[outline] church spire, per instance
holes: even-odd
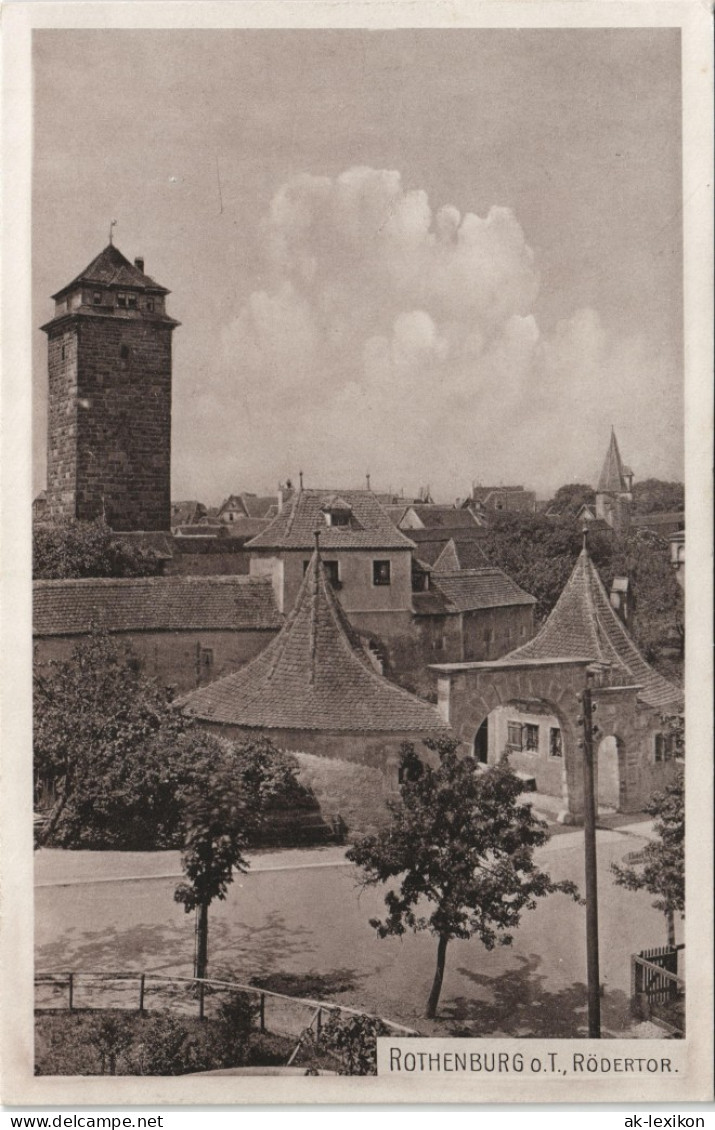
[[[597,493],[625,493],[627,489],[624,472],[614,428],[612,426],[609,446],[603,466],[597,488]]]

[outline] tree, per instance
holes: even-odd
[[[145,552],[115,534],[101,518],[88,522],[70,519],[50,524],[37,524],[33,529],[33,577],[38,580],[96,577],[139,577],[157,575],[162,563],[152,551]]]
[[[685,503],[684,496],[684,485],[679,482],[651,478],[635,483],[633,487],[633,507],[634,513],[642,515],[661,512],[679,512],[684,510]]]
[[[548,518],[542,514],[527,514],[516,512],[502,512],[494,514],[480,545],[490,562],[504,571],[538,601],[535,610],[537,621],[544,620],[556,603],[572,571],[583,545],[582,529],[570,513],[557,518]],[[610,536],[599,532],[589,535],[589,552],[598,568],[609,563],[612,551]]]
[[[245,851],[257,840],[267,814],[273,805],[301,791],[295,775],[296,761],[264,739],[233,745],[201,731],[194,746],[191,774],[180,790],[183,831],[182,865],[187,881],[178,886],[174,895],[176,901],[182,903],[186,912],[197,911],[197,941],[194,977],[205,978],[208,966],[208,910],[214,899],[224,900],[236,871],[245,873],[249,866]]]
[[[534,908],[537,899],[558,890],[578,899],[578,891],[570,881],[555,882],[534,864],[533,851],[548,840],[547,824],[534,816],[530,805],[518,803],[523,786],[504,760],[486,771],[477,771],[472,758],[459,758],[455,739],[424,742],[439,758],[436,768],[422,762],[410,742],[402,747],[400,800],[388,803],[392,821],[384,832],[360,840],[346,856],[364,870],[364,885],[378,885],[400,876],[397,890],[391,888],[385,896],[386,918],[370,920],[380,937],[404,935],[408,931],[428,930],[438,938],[436,971],[426,1010],[428,1019],[435,1016],[443,981],[448,943],[453,939],[468,939],[476,935],[487,949],[510,944],[523,910]]]
[[[75,647],[70,659],[37,664],[34,671],[33,736],[36,783],[52,797],[48,814],[37,835],[37,847],[50,843],[66,847],[116,847],[141,849],[171,845],[178,829],[178,811],[172,799],[176,792],[176,775],[181,769],[166,751],[174,748],[187,723],[171,706],[169,693],[142,675],[140,663],[130,649],[117,644],[105,633],[94,630]]]
[[[653,906],[665,914],[667,925],[667,942],[670,947],[675,947],[675,914],[684,916],[685,900],[684,836],[685,828],[684,803],[684,774],[679,772],[663,791],[653,795],[645,811],[654,818],[654,828],[657,838],[648,843],[633,866],[623,867],[614,863],[610,866],[616,883],[630,890],[645,890],[656,896]]]
[[[590,485],[579,483],[570,483],[558,488],[549,506],[551,513],[575,515],[583,505],[594,506],[596,497],[594,489]]]

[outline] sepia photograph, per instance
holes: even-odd
[[[677,1101],[712,1099],[712,805],[708,341],[698,340],[713,296],[688,283],[688,265],[708,263],[712,221],[696,246],[692,208],[707,210],[713,189],[690,173],[693,17],[701,35],[710,14],[690,4],[585,5],[590,19],[525,19],[523,5],[503,5],[503,20],[476,5],[12,5],[26,56],[25,279],[18,286],[17,354],[6,355],[3,432],[6,519],[14,517],[17,551],[3,597],[26,676],[14,683],[4,743],[16,831],[5,840],[26,881],[21,923],[5,929],[2,990],[24,1034],[4,1076],[12,1102]],[[5,153],[17,156],[6,96]],[[8,467],[20,485],[8,510]],[[13,306],[6,268],[3,315]]]

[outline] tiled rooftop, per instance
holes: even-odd
[[[400,532],[373,493],[369,491],[345,491],[305,489],[294,494],[285,507],[262,533],[248,543],[248,549],[313,549],[316,528],[321,534],[321,548],[326,550],[349,549],[412,549],[413,544],[406,535]],[[352,509],[353,524],[330,526],[326,524],[324,508],[338,498]]]
[[[535,598],[523,590],[500,569],[492,567],[432,574],[432,583],[436,589],[442,593],[447,601],[446,610],[452,613],[474,611],[482,609],[519,605],[532,605],[536,603]]]
[[[255,728],[324,731],[340,733],[399,732],[436,733],[446,728],[436,708],[390,682],[374,670],[326,579],[322,563],[314,551],[294,608],[279,635],[254,659],[238,671],[188,695],[180,702],[188,714],[210,722]]]
[[[124,286],[151,290],[156,293],[169,293],[166,289],[160,286],[150,277],[129,261],[113,244],[109,244],[85,269],[52,298],[58,298],[67,290],[83,283]]]
[[[33,587],[33,633],[40,637],[82,634],[93,624],[110,632],[181,630],[277,630],[283,625],[283,616],[278,612],[270,579],[241,576],[184,577],[37,581]]]
[[[504,658],[503,662],[514,660],[590,656],[594,662],[612,665],[612,676],[623,685],[641,685],[639,696],[651,706],[665,710],[679,710],[682,705],[682,692],[650,667],[639,651],[611,604],[588,551],[584,548],[558,601],[542,628],[534,638]]]

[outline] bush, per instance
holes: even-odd
[[[389,1035],[389,1028],[378,1018],[364,1015],[351,1015],[344,1017],[336,1010],[323,1026],[320,1035],[313,1037],[313,1046],[317,1052],[326,1052],[340,1063],[339,1074],[350,1075],[377,1075],[377,1037]]]

